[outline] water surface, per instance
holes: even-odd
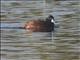
[[[80,54],[80,23],[80,1],[55,1],[47,0],[45,1],[41,0],[35,1],[29,0],[27,1],[1,1],[1,27],[7,27],[5,28],[1,28],[1,59],[4,60],[79,60]],[[53,33],[51,32],[44,32],[46,33],[40,32],[36,32],[30,33],[23,29],[13,28],[11,27],[23,27],[26,21],[28,21],[32,19],[43,18],[44,18],[50,14],[52,14],[55,18],[57,24],[58,22],[59,26],[57,27],[55,27],[55,31]]]

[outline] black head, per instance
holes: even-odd
[[[48,16],[49,19],[53,19],[54,21],[54,17],[51,15]]]
[[[46,19],[47,22],[51,22],[54,23],[54,17],[51,15],[49,15]]]

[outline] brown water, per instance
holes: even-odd
[[[1,27],[7,27],[1,29],[1,60],[79,60],[80,58],[80,1],[62,1],[46,0],[40,0],[34,1],[36,0],[31,0],[29,1],[2,1],[1,4]],[[52,34],[52,32],[44,32],[46,33],[38,32],[28,33],[27,31],[23,29],[13,28],[11,27],[17,27],[22,26],[26,23],[24,22],[31,20],[29,19],[44,18],[50,14],[52,14],[55,18],[57,26],[56,25],[55,30]]]

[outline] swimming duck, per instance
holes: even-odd
[[[45,19],[41,19],[35,20],[31,20],[25,23],[25,24],[24,28],[29,31],[34,32],[50,32],[54,31],[54,27],[55,23],[54,17],[51,15],[50,15]]]

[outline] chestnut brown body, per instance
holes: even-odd
[[[50,32],[54,30],[54,23],[51,22],[51,19],[49,19],[50,16],[44,20],[39,20],[41,19],[37,20],[31,20],[27,22],[26,23],[24,27],[26,30],[34,32]]]

